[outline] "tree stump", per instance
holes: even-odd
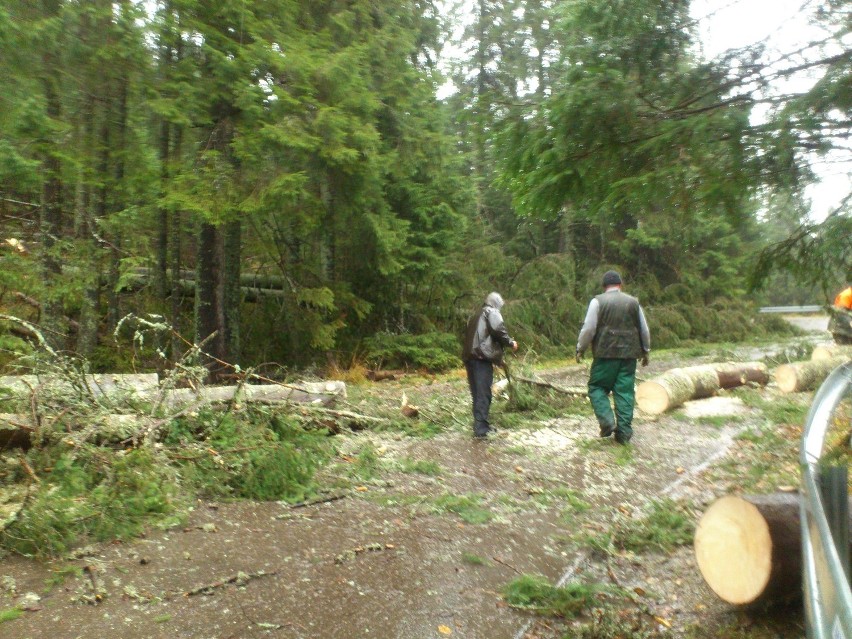
[[[801,595],[801,558],[799,517],[799,495],[795,493],[778,493],[769,495],[741,497],[726,496],[713,503],[699,521],[694,540],[695,554],[700,571],[707,584],[724,601],[736,605],[754,605],[789,599]]]

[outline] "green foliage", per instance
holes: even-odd
[[[525,348],[544,354],[553,351],[554,347],[563,347],[573,342],[582,323],[584,310],[574,297],[575,283],[573,256],[565,254],[550,254],[526,262],[515,277],[509,290],[510,300],[502,311],[511,333]]]
[[[460,366],[460,344],[455,336],[445,333],[427,333],[422,335],[379,333],[364,340],[365,352],[365,359],[373,368],[421,368],[433,372],[442,372]]]
[[[251,499],[299,501],[314,492],[314,473],[331,456],[330,445],[324,432],[310,432],[303,430],[294,418],[258,409],[237,413],[218,414],[213,412],[204,412],[193,418],[180,418],[172,424],[166,442],[185,442],[202,438],[206,444],[192,460],[181,463],[181,471],[202,493],[217,497],[231,497]]]
[[[514,580],[505,586],[503,593],[505,600],[511,606],[533,611],[543,615],[563,617],[569,619],[577,616],[595,604],[597,593],[608,590],[601,585],[588,585],[572,582],[565,586],[557,587],[552,585],[544,576],[524,575]]]
[[[138,535],[148,524],[165,520],[180,507],[179,481],[174,470],[160,454],[147,449],[130,450],[121,454],[109,454],[89,445],[74,451],[30,451],[29,462],[45,480],[26,508],[12,526],[4,530],[0,539],[5,547],[22,554],[38,557],[47,557],[60,555],[87,538],[98,540],[129,538]]]

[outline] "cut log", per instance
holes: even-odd
[[[156,373],[148,374],[91,374],[82,376],[72,384],[67,379],[47,375],[43,376],[30,375],[10,376],[0,376],[0,391],[5,390],[15,394],[27,394],[37,387],[43,387],[72,390],[76,385],[90,389],[94,396],[105,395],[121,392],[128,393],[132,392],[141,393],[158,388],[159,381]]]
[[[781,365],[776,370],[774,376],[776,384],[781,391],[787,393],[809,391],[816,389],[835,368],[845,362],[845,358],[833,358],[831,359],[820,359]]]
[[[283,403],[296,403],[319,407],[328,407],[337,399],[346,397],[346,387],[343,381],[325,382],[303,382],[293,386],[270,385],[256,385],[205,387],[197,391],[190,389],[176,389],[156,392],[140,393],[137,397],[157,402],[173,411],[180,408],[193,410],[204,405],[213,405],[233,402],[270,404]],[[133,438],[150,427],[163,421],[149,416],[134,413],[101,415],[82,424],[72,424],[69,428],[82,436],[83,440],[97,442],[120,442]],[[31,435],[38,428],[31,414],[0,414],[0,450],[11,447],[27,449],[31,446]],[[360,422],[368,422],[370,417],[338,411],[337,416]]]
[[[810,358],[813,360],[822,360],[840,358],[852,359],[852,346],[829,344],[823,344],[815,347]]]
[[[643,412],[655,415],[664,413],[690,400],[701,399],[715,395],[721,389],[729,389],[749,383],[767,384],[769,377],[766,365],[760,362],[730,363],[716,363],[690,367],[672,369],[661,375],[642,383],[637,387],[636,398],[637,405]]]
[[[514,375],[511,380],[553,390],[560,393],[576,396],[586,396],[588,391],[587,387],[567,387],[554,384],[543,380],[530,378]]]
[[[702,576],[710,588],[723,600],[734,605],[755,605],[801,596],[801,560],[799,514],[799,495],[795,493],[777,493],[770,495],[744,497],[726,496],[713,503],[699,520],[694,539],[695,556]]]
[[[346,398],[346,384],[341,381],[330,381],[328,382],[302,382],[290,385],[257,385],[247,384],[239,386],[215,386],[203,387],[197,391],[190,389],[177,389],[166,391],[162,404],[173,407],[200,401],[204,404],[224,403],[233,401],[270,404],[288,402],[329,405],[338,398]],[[157,399],[156,394],[150,392],[148,399]]]

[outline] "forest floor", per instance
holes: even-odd
[[[188,638],[423,639],[449,636],[470,639],[554,639],[565,637],[787,638],[804,636],[801,610],[795,606],[759,612],[737,611],[717,598],[702,581],[689,544],[664,551],[650,545],[632,549],[602,548],[599,539],[642,523],[651,508],[685,512],[694,524],[707,504],[727,493],[797,490],[800,423],[813,394],[781,395],[774,387],[737,389],[654,418],[638,413],[631,447],[598,438],[594,417],[583,398],[525,416],[508,411],[506,399],[496,399],[491,415],[501,434],[484,442],[471,439],[468,392],[462,371],[436,379],[414,378],[352,387],[347,408],[364,413],[398,409],[402,394],[421,409],[411,432],[370,430],[336,435],[337,456],[321,473],[327,501],[296,506],[278,502],[197,503],[185,526],[153,531],[135,541],[91,546],[63,560],[43,564],[13,555],[0,559],[0,635],[5,639],[142,638]],[[505,587],[522,575],[542,575],[551,583],[623,588],[622,594],[597,594],[594,606],[573,620],[538,615],[506,604]],[[645,379],[674,366],[733,359],[756,359],[791,345],[705,348],[663,354],[638,374]],[[535,370],[539,376],[566,386],[585,385],[589,361]],[[17,605],[27,610],[4,621],[3,612]],[[818,325],[808,340],[828,340]]]

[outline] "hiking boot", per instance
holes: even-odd
[[[605,425],[600,425],[600,432],[599,434],[601,438],[605,438],[609,437],[613,434],[614,430],[613,426]]]
[[[481,440],[492,439],[496,437],[498,432],[498,429],[494,427],[489,427],[488,430],[483,433],[474,433],[474,439]]]

